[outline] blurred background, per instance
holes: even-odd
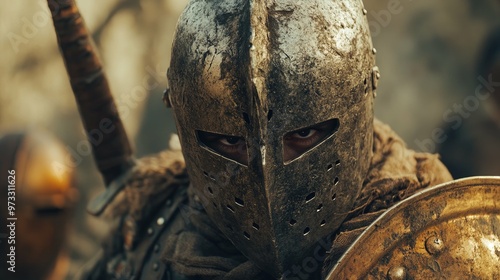
[[[500,0],[376,0],[366,2],[370,27],[377,52],[377,62],[382,74],[376,101],[376,117],[389,124],[407,142],[408,146],[416,150],[441,154],[442,159],[456,178],[474,175],[500,175]],[[44,0],[20,0],[0,2],[0,61],[0,133],[33,129],[43,129],[59,138],[71,156],[66,162],[68,168],[76,166],[76,185],[80,193],[68,240],[69,278],[78,272],[97,251],[108,230],[108,223],[85,213],[85,204],[103,189],[104,185],[94,165],[57,46],[49,11]],[[170,47],[176,22],[187,0],[112,0],[106,1],[77,1],[99,51],[116,101],[121,109],[121,116],[138,158],[167,148],[169,137],[175,130],[171,114],[161,101],[163,90],[167,87],[165,75],[170,59]],[[145,79],[157,81],[157,85],[147,92],[143,85]]]

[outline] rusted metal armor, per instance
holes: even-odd
[[[377,78],[374,53],[368,26],[361,1],[294,1],[290,0],[272,1],[227,0],[223,1],[191,1],[179,20],[173,45],[171,65],[168,74],[170,89],[167,98],[173,109],[190,179],[197,195],[209,201],[203,206],[211,219],[242,253],[276,278],[312,251],[317,240],[336,230],[347,215],[359,193],[368,169],[372,152],[374,83]],[[231,149],[241,149],[241,153],[234,153]]]

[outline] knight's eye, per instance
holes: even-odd
[[[228,135],[214,133],[197,130],[199,131],[196,131],[198,140],[201,146],[206,148],[222,156],[238,162],[245,165],[248,165],[248,157],[246,141],[243,137]]]
[[[230,136],[230,137],[221,138],[220,140],[223,144],[228,145],[235,145],[239,143],[240,141],[244,141],[243,138],[238,137],[234,137]]]
[[[312,136],[316,130],[309,128],[308,129],[304,129],[297,132],[296,133],[298,137],[305,138]]]
[[[338,119],[334,119],[313,125],[312,126],[296,130],[286,133],[283,138],[283,157],[285,164],[286,164],[299,157],[306,152],[317,146],[337,131],[340,124]]]

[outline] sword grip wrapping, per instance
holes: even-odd
[[[62,54],[70,81],[87,136],[93,148],[93,153],[97,166],[107,185],[113,180],[125,172],[133,165],[132,150],[112,95],[99,58],[94,50],[93,42],[88,32],[74,0],[47,0],[51,12],[59,47]],[[99,137],[91,137],[93,135]]]

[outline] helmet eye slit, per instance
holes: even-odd
[[[235,161],[240,164],[247,166],[248,164],[248,158],[247,145],[244,137],[238,136],[228,135],[196,130],[196,135],[198,142],[200,146],[225,158]]]
[[[307,152],[317,147],[336,133],[340,126],[340,120],[337,118],[318,123],[313,125],[288,132],[283,136],[283,158],[285,165],[288,164],[297,159]]]

